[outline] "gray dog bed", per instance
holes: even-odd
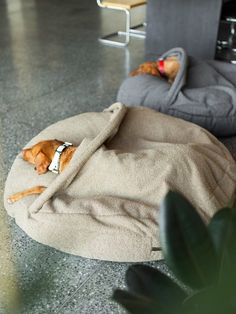
[[[236,176],[236,164],[227,149],[213,136],[205,130],[191,123],[165,115],[145,107],[128,108],[117,102],[104,112],[81,114],[49,126],[27,144],[27,148],[42,140],[57,139],[71,142],[78,147],[66,169],[58,175],[50,172],[40,176],[33,170],[34,166],[26,162],[18,155],[9,173],[5,187],[4,200],[7,213],[15,218],[16,223],[32,238],[42,243],[66,252],[86,257],[114,261],[142,261],[155,260],[161,257],[158,229],[158,211],[161,201],[169,190],[179,191],[195,206],[206,222],[219,208],[232,205],[234,201]],[[7,204],[7,197],[12,194],[37,185],[41,185],[49,187],[40,195],[27,197],[13,204]]]
[[[173,84],[169,85],[166,80],[148,75],[144,75],[127,78],[122,84],[118,93],[117,100],[129,106],[144,106],[152,108],[164,113],[179,117],[197,124],[205,128],[217,136],[227,136],[236,134],[236,66],[227,63],[216,61],[200,61],[190,57],[188,58],[185,52],[182,48],[174,48],[165,53],[162,57],[165,58],[171,55],[177,55],[181,64],[180,70]]]

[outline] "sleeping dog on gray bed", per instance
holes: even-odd
[[[164,59],[157,59],[159,60],[153,62],[151,61],[146,62],[142,64],[135,70],[130,73],[130,76],[134,76],[139,75],[146,74],[159,77],[163,77],[167,79],[169,83],[173,83],[179,70],[180,66],[180,64],[177,57],[175,56],[171,56]]]

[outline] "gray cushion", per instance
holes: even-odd
[[[180,70],[173,84],[169,85],[167,81],[163,79],[149,75],[143,75],[127,78],[122,84],[118,93],[117,100],[129,106],[146,106],[157,110],[195,123],[207,129],[214,134],[218,136],[227,136],[236,134],[236,66],[227,63],[216,61],[201,61],[187,57],[185,51],[181,48],[174,48],[165,53],[162,57],[166,57],[170,55],[176,54],[179,58],[181,65]]]

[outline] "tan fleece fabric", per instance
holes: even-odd
[[[5,186],[5,206],[8,214],[15,218],[16,223],[31,237],[37,241],[66,252],[90,258],[115,261],[131,262],[155,260],[161,257],[158,229],[158,212],[160,202],[169,190],[178,191],[188,198],[206,221],[220,208],[233,205],[236,185],[236,164],[227,149],[213,136],[205,130],[191,123],[165,115],[145,107],[127,108],[119,102],[100,113],[84,113],[59,122],[48,127],[28,143],[27,147],[46,139],[57,139],[71,142],[78,147],[69,165],[61,174],[57,175],[49,172],[40,176],[33,170],[33,166],[26,162],[18,155],[12,167]],[[11,205],[6,202],[6,198],[11,194],[36,185],[43,185],[49,187],[39,196],[29,196]]]

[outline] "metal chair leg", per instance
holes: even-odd
[[[143,31],[137,30],[138,27],[143,26],[143,24],[140,24],[131,28],[131,17],[130,10],[124,8],[114,7],[108,6],[110,7],[103,6],[101,0],[97,0],[98,5],[102,8],[112,9],[120,11],[125,12],[126,16],[126,20],[125,31],[118,31],[99,38],[99,41],[105,44],[118,47],[124,47],[128,45],[130,41],[130,36],[141,38],[145,38],[145,34],[147,34]],[[109,39],[115,36],[118,36],[121,35],[125,36],[125,41],[123,42],[118,41]]]
[[[120,47],[124,47],[128,45],[130,41],[130,34],[129,32],[131,20],[130,17],[130,11],[126,9],[121,9],[115,8],[113,9],[118,10],[126,13],[126,27],[124,32],[120,31],[115,32],[99,38],[99,41],[105,44]],[[108,38],[111,38],[117,35],[117,36],[121,35],[125,35],[125,41],[123,42],[112,40]]]
[[[136,29],[144,26],[145,28],[145,23],[143,23],[132,27],[130,30],[130,32],[132,35],[133,36],[141,38],[145,38],[146,36],[146,31],[143,31]]]

